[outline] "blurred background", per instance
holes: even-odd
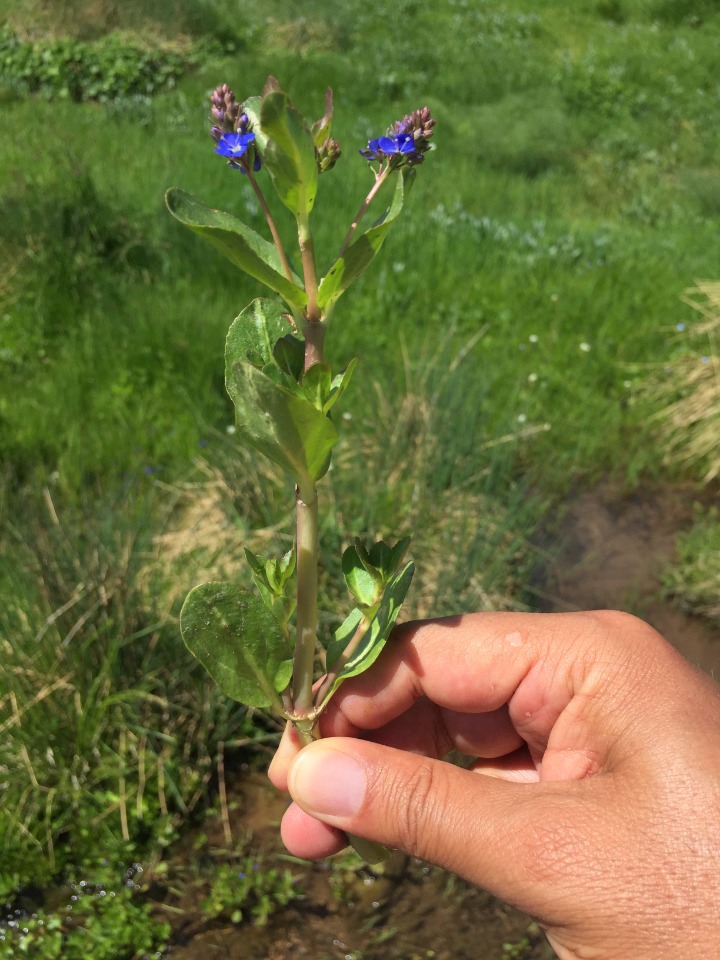
[[[228,325],[261,288],[167,215],[163,192],[178,185],[264,231],[264,218],[246,181],[214,154],[209,132],[209,92],[226,81],[242,101],[274,74],[307,118],[322,117],[324,91],[332,86],[342,159],[320,182],[315,224],[320,272],[325,272],[372,180],[358,150],[405,114],[427,104],[437,120],[434,145],[379,258],[338,305],[326,350],[337,368],[358,355],[361,363],[342,402],[342,438],[323,488],[322,628],[327,636],[345,613],[338,557],[351,536],[398,537],[412,531],[418,572],[406,610],[412,618],[478,609],[562,609],[617,605],[647,618],[706,670],[720,668],[720,519],[716,506],[720,468],[720,12],[714,0],[439,0],[275,0],[270,4],[223,0],[0,0],[0,538],[0,904],[0,957],[120,959],[160,956],[371,958],[551,957],[531,921],[433,869],[411,862],[373,873],[351,856],[313,868],[283,859],[276,836],[283,801],[267,790],[261,774],[279,731],[272,720],[223,699],[184,649],[176,622],[186,590],[210,576],[247,580],[243,548],[286,550],[292,535],[292,503],[283,476],[234,444],[232,408],[223,386],[223,346]],[[292,227],[279,213],[280,228],[291,247]]]

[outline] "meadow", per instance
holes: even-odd
[[[354,533],[393,536],[414,528],[418,577],[408,614],[423,617],[467,609],[533,608],[541,551],[569,497],[609,478],[621,491],[680,481],[706,503],[718,476],[717,319],[707,287],[688,303],[683,291],[719,276],[720,15],[713,0],[486,0],[340,0],[276,1],[271,11],[245,0],[136,0],[0,0],[0,99],[6,134],[0,141],[0,595],[0,902],[8,901],[0,958],[31,950],[42,959],[83,954],[71,931],[94,937],[92,957],[110,960],[161,952],[169,934],[139,894],[141,866],[161,872],[165,853],[218,797],[225,764],[263,762],[278,733],[271,722],[223,699],[191,661],[178,635],[177,616],[186,589],[210,574],[247,579],[242,546],[287,543],[291,518],[283,477],[233,443],[231,404],[224,391],[222,354],[226,327],[260,289],[171,219],[164,208],[164,190],[178,185],[264,229],[262,215],[246,184],[213,153],[207,120],[209,90],[227,81],[241,98],[260,92],[268,73],[277,76],[305,114],[321,116],[326,86],[334,89],[341,161],[322,181],[316,221],[319,263],[328,264],[369,182],[358,150],[400,116],[427,103],[437,120],[435,145],[378,260],[337,309],[327,351],[340,366],[359,356],[335,464],[327,482],[322,538],[332,558]],[[665,586],[697,615],[718,621],[718,513],[701,508]],[[339,570],[329,559],[322,582],[325,630],[338,621]],[[53,912],[53,889],[93,891],[79,901],[75,928]],[[262,889],[236,894],[267,905],[289,896],[280,872]]]

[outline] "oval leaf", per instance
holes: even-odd
[[[276,691],[276,682],[287,675],[286,661],[290,652],[283,631],[257,595],[232,584],[217,582],[209,582],[200,585],[190,592],[181,610],[180,624],[183,640],[190,651],[203,665],[225,695],[249,706],[283,708]]]
[[[272,360],[275,343],[292,329],[288,320],[287,313],[278,302],[262,298],[258,298],[251,302],[233,322],[228,332],[225,347],[225,363],[226,385],[229,379],[233,363],[238,360],[251,362],[256,366],[263,366]]]
[[[263,283],[281,296],[292,307],[301,309],[307,304],[307,297],[300,281],[295,275],[291,281],[283,275],[281,262],[275,246],[267,241],[241,221],[229,213],[211,208],[192,195],[177,188],[172,188],[166,192],[166,204],[171,214],[182,223],[206,239],[236,265],[249,275]]]
[[[294,479],[303,485],[320,479],[328,469],[331,450],[339,438],[337,431],[331,420],[304,398],[293,393],[276,383],[262,371],[248,363],[235,361],[232,365],[226,386],[235,406],[237,431],[241,439],[286,469]]]

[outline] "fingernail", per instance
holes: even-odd
[[[366,790],[366,777],[364,767],[356,760],[336,750],[319,743],[306,748],[298,755],[291,769],[288,786],[291,796],[306,812],[317,815],[330,815],[341,818],[354,816],[362,806]]]

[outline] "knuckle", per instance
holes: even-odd
[[[409,777],[394,785],[393,791],[395,795],[389,798],[396,812],[396,821],[397,843],[402,849],[413,857],[426,858],[433,831],[434,813],[442,802],[438,794],[440,785],[432,764],[421,763],[410,773]]]

